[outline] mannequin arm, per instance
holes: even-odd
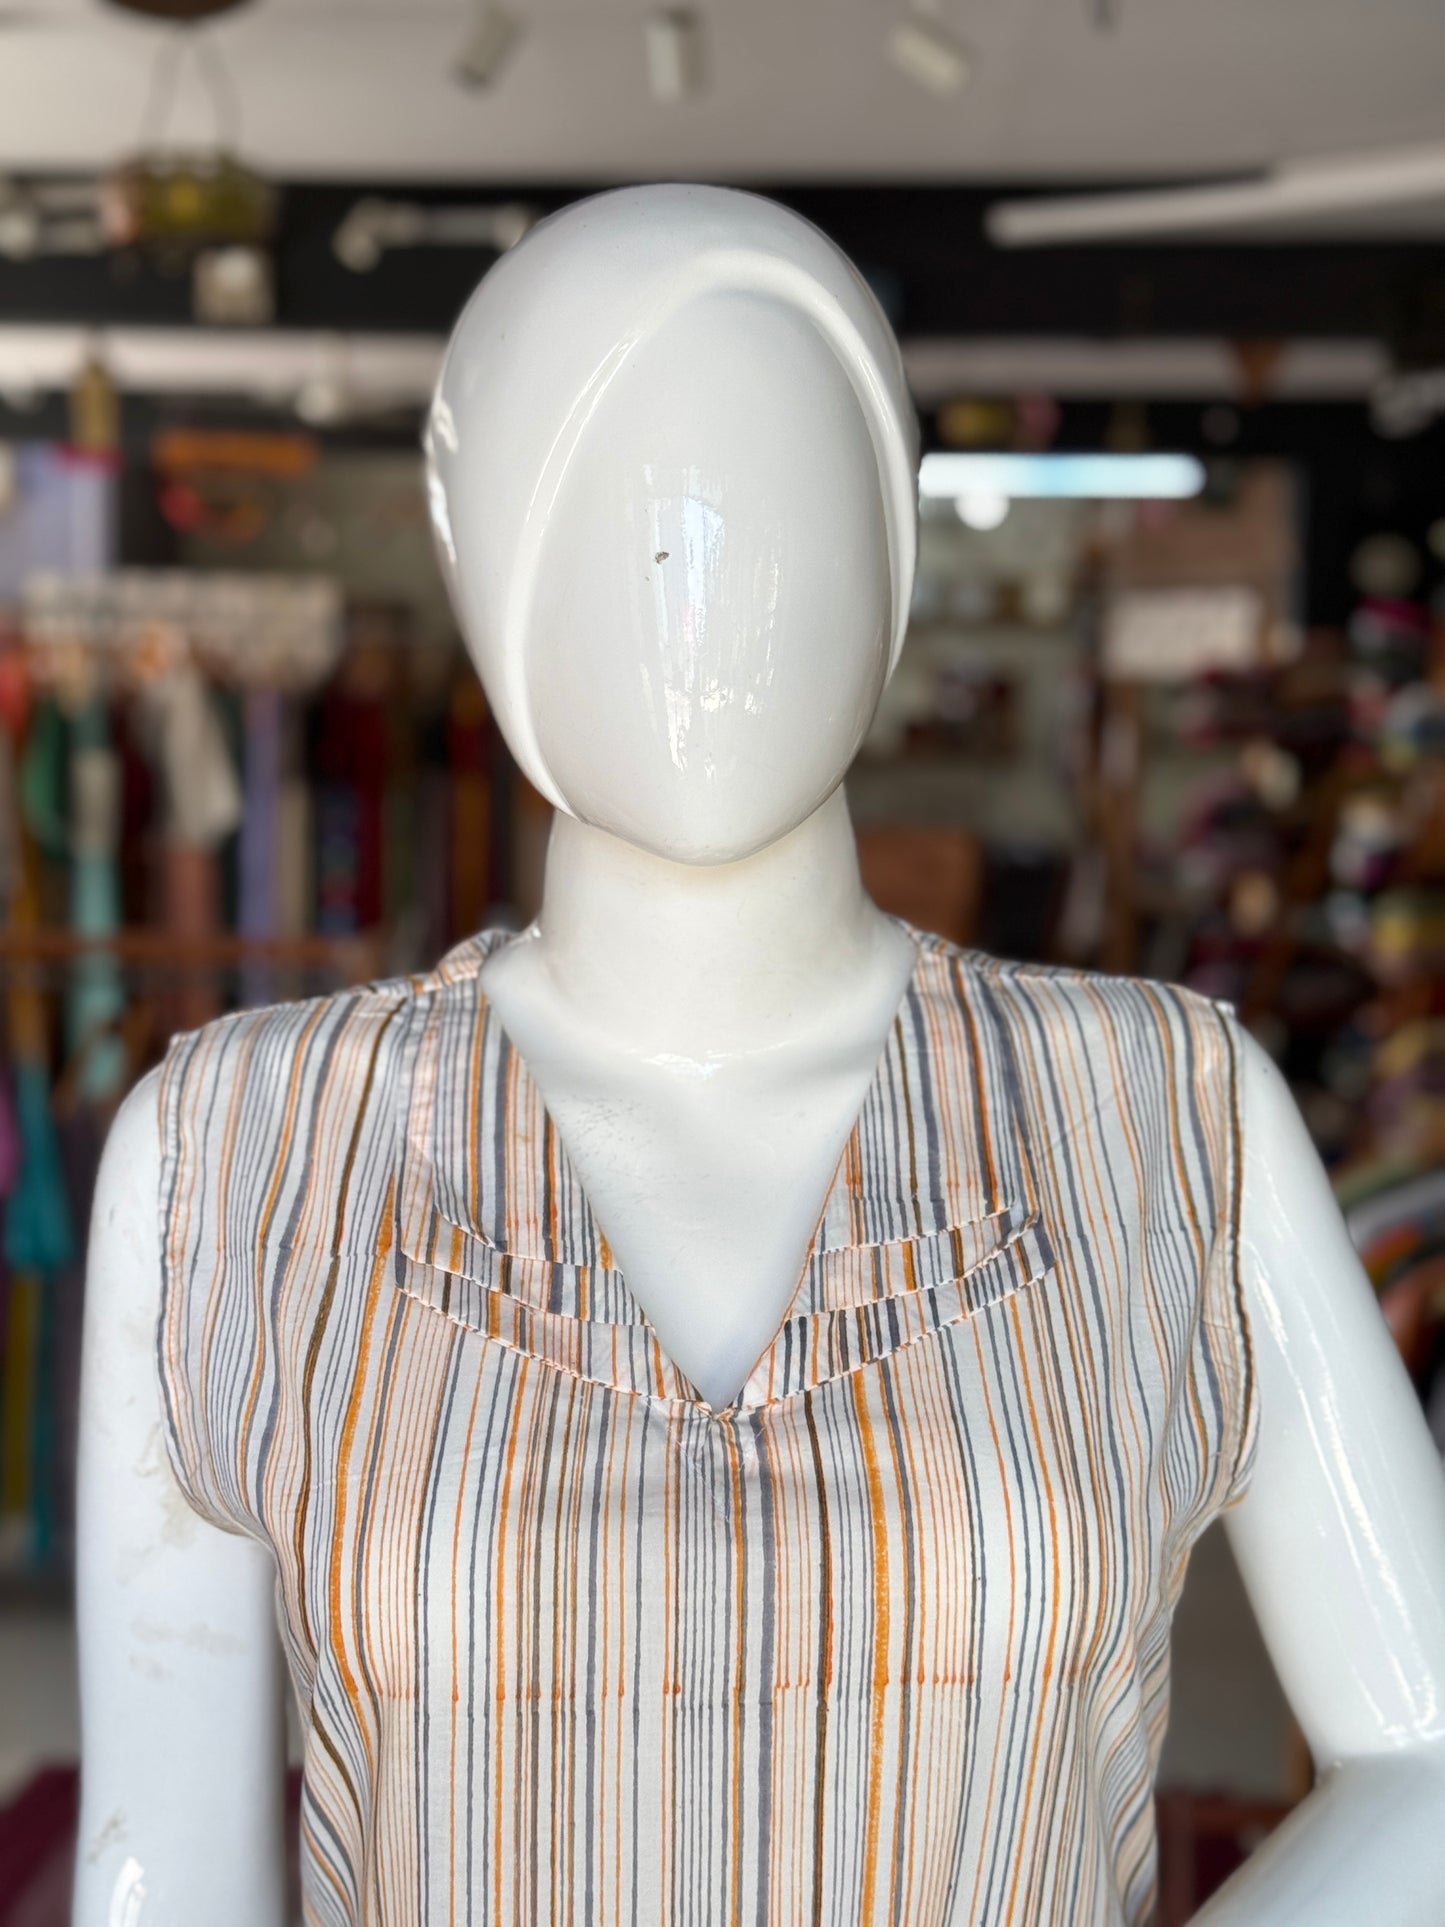
[[[83,1353],[78,1511],[78,1607],[84,1757],[73,1927],[142,1921],[149,1927],[270,1927],[284,1920],[284,1732],[271,1557],[250,1540],[223,1532],[194,1513],[178,1487],[164,1444],[156,1357],[160,1272],[157,1214],[160,1157],[155,1075],[142,1082],[119,1112],[102,1159],[91,1226]]]
[[[1226,1519],[1230,1541],[1277,1673],[1314,1758],[1319,1778],[1313,1793],[1198,1917],[1202,1927],[1263,1927],[1308,1921],[1315,1927],[1437,1927],[1445,1914],[1445,1477],[1419,1407],[1297,1111],[1275,1066],[1251,1043],[1244,1060],[1245,1156],[1241,1250],[1261,1401],[1258,1455],[1251,1487]]]

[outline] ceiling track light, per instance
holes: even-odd
[[[893,65],[915,84],[943,99],[957,95],[970,79],[974,63],[970,51],[931,8],[916,8],[892,29],[887,40],[887,54]]]
[[[685,9],[667,9],[652,14],[646,22],[645,43],[649,86],[654,99],[666,103],[675,103],[701,92],[704,80],[702,24],[695,13]]]
[[[462,85],[474,89],[482,89],[492,86],[514,53],[521,31],[520,21],[492,0],[475,0],[472,23],[454,66],[455,77]]]

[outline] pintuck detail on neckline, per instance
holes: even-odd
[[[728,1412],[751,1409],[844,1374],[976,1311],[1047,1271],[1054,1259],[1037,1208],[1010,1045],[968,956],[905,923],[917,950],[913,971],[825,1199],[788,1308]],[[408,1016],[398,1103],[395,1269],[397,1287],[470,1329],[564,1371],[624,1390],[702,1404],[699,1393],[665,1352],[646,1313],[626,1284],[536,1085],[480,989],[480,966],[509,933],[485,932],[456,948],[420,986]],[[958,1078],[939,1088],[938,1066],[960,1066]]]
[[[732,1402],[712,1415],[725,1419],[791,1398],[872,1364],[943,1327],[987,1310],[1015,1291],[1048,1277],[1055,1260],[1046,1228],[1033,1219],[973,1266],[961,1270],[951,1232],[906,1242],[913,1287],[865,1302],[787,1315]],[[496,1283],[430,1265],[398,1250],[395,1273],[399,1289],[463,1327],[575,1377],[631,1394],[704,1406],[700,1393],[662,1349],[646,1316],[623,1322],[541,1310]],[[498,1280],[504,1275],[507,1259],[498,1253]]]

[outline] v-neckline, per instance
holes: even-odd
[[[914,954],[861,1100],[833,1165],[797,1273],[782,1311],[727,1403],[715,1407],[703,1395],[666,1346],[647,1308],[630,1286],[620,1265],[610,1267],[625,1289],[652,1344],[687,1391],[690,1401],[709,1419],[725,1420],[737,1412],[756,1373],[766,1362],[795,1316],[811,1275],[821,1233],[844,1172],[861,1153],[862,1134],[872,1108],[888,1088],[900,1025],[919,980],[925,952],[924,933],[903,918],[883,913],[910,941]],[[557,1147],[559,1170],[566,1175],[585,1215],[594,1247],[611,1252],[613,1248],[556,1121],[546,1103],[541,1087],[499,1016],[480,979],[482,965],[522,933],[500,932],[492,936],[478,965],[476,1022],[482,1035],[491,1024],[507,1050],[518,1084],[530,1093],[542,1127],[544,1144],[550,1139]]]
[[[1010,1028],[989,985],[993,974],[1007,968],[894,917],[915,948],[911,969],[835,1165],[788,1298],[742,1382],[726,1404],[711,1405],[676,1363],[603,1240],[600,1222],[534,1077],[480,986],[482,965],[515,932],[483,931],[459,945],[411,986],[395,1103],[399,1139],[392,1216],[396,1285],[458,1323],[558,1370],[720,1419],[760,1409],[906,1341],[947,1279],[973,1304],[997,1269],[1020,1260],[1039,1207]]]

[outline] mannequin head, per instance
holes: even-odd
[[[801,218],[754,196],[718,189],[655,186],[600,196],[546,220],[489,273],[458,322],[434,397],[426,438],[433,520],[457,615],[502,731],[530,781],[560,809],[661,856],[699,864],[732,861],[765,847],[800,824],[838,785],[867,729],[903,638],[916,546],[916,430],[895,339],[865,284],[834,246]]]

